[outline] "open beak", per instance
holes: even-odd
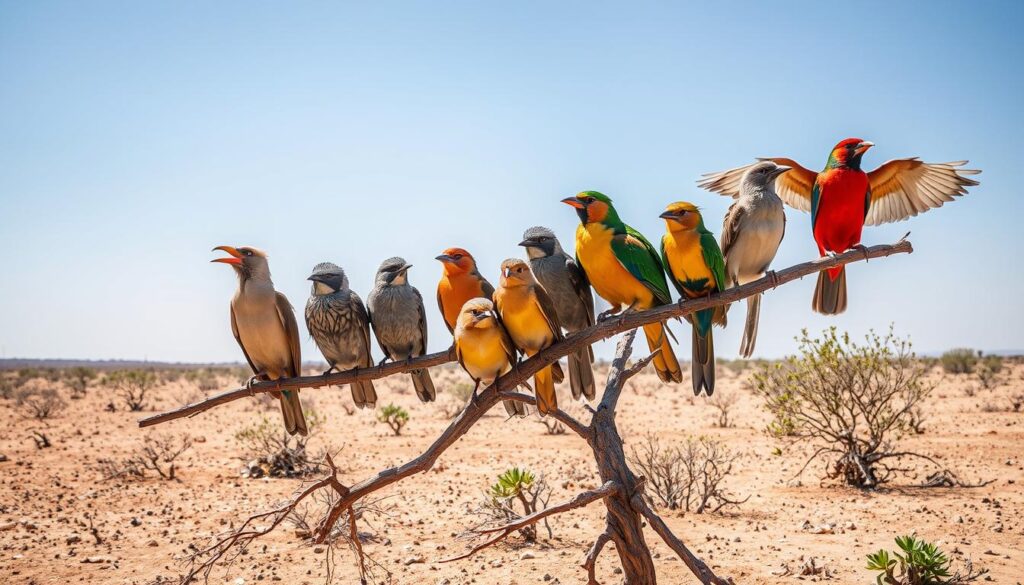
[[[213,251],[221,250],[229,254],[232,257],[212,259],[211,262],[218,262],[237,266],[242,264],[242,254],[234,247],[224,245],[226,246],[220,246],[213,248]]]
[[[569,197],[561,200],[561,202],[578,209],[585,209],[586,205],[576,197]]]
[[[781,165],[779,165],[777,169],[773,172],[772,177],[774,179],[788,171],[791,170],[792,167]]]
[[[444,254],[435,257],[435,259],[444,263],[449,263],[454,262],[454,258],[451,256]]]
[[[862,154],[874,146],[874,143],[868,141],[860,142],[855,150],[856,154]]]

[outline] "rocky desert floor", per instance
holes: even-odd
[[[711,515],[659,509],[673,531],[718,572],[741,585],[821,581],[873,584],[864,556],[882,547],[894,548],[893,537],[910,532],[937,543],[960,565],[966,557],[990,571],[985,580],[1009,585],[1024,582],[1024,411],[1013,410],[1013,398],[1024,394],[1024,364],[1004,368],[997,387],[982,390],[974,376],[945,374],[936,366],[928,375],[937,386],[927,403],[924,433],[905,437],[900,447],[929,455],[967,482],[991,482],[983,487],[915,488],[934,468],[924,461],[907,462],[912,471],[881,490],[863,491],[823,481],[824,461],[795,476],[812,450],[808,445],[790,445],[765,434],[768,417],[748,384],[749,373],[721,367],[717,394],[735,397],[730,428],[717,427],[717,412],[707,399],[693,397],[687,384],[666,387],[648,372],[629,381],[619,408],[619,426],[629,449],[654,432],[664,445],[703,435],[720,441],[738,457],[723,487],[745,503]],[[279,413],[274,402],[254,398],[234,402],[199,415],[142,430],[137,419],[203,396],[194,384],[181,377],[152,391],[142,412],[127,412],[112,391],[94,381],[83,399],[67,399],[67,409],[46,421],[29,418],[10,398],[0,400],[0,583],[177,583],[190,552],[254,514],[271,509],[304,485],[303,479],[243,478],[246,456],[234,435],[265,416],[277,424]],[[552,518],[552,539],[543,529],[537,544],[525,545],[517,535],[462,562],[438,562],[466,551],[470,543],[458,536],[480,520],[472,514],[499,473],[516,465],[544,475],[554,504],[599,484],[587,446],[573,434],[550,435],[536,417],[507,421],[499,406],[444,455],[433,469],[381,491],[380,513],[367,513],[360,526],[363,549],[400,584],[467,584],[586,583],[582,557],[602,528],[604,509],[599,503]],[[352,411],[347,387],[303,391],[302,400],[326,418],[308,448],[336,450],[341,480],[350,484],[418,455],[444,428],[459,405],[451,390],[466,379],[459,369],[444,367],[433,370],[440,400],[433,404],[419,404],[405,375],[378,383],[379,406],[392,402],[405,408],[411,417],[400,437],[378,422],[373,411]],[[287,522],[236,559],[210,573],[209,582],[243,584],[267,581],[301,584],[323,584],[328,571],[329,551],[302,538],[302,533]],[[194,445],[177,460],[176,481],[155,477],[106,479],[100,460],[126,458],[137,452],[147,436],[180,437],[190,435]],[[653,532],[646,532],[662,583],[696,583],[687,570]],[[359,583],[353,555],[340,544],[333,556],[334,583]],[[599,559],[597,577],[602,584],[618,583],[617,558],[610,546]],[[32,431],[45,434],[52,446],[37,449]],[[222,389],[236,387],[237,379],[223,379]]]

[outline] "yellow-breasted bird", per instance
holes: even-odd
[[[437,299],[439,308],[448,329],[453,333],[462,307],[470,299],[481,297],[490,300],[495,288],[478,272],[475,260],[471,254],[462,248],[448,248],[440,255],[435,258],[443,263],[443,273],[437,289]]]
[[[525,261],[513,258],[502,262],[500,283],[493,296],[495,306],[502,323],[516,347],[529,357],[548,347],[555,342],[564,338],[554,305],[545,290],[537,281]],[[538,410],[542,416],[557,410],[555,383],[563,380],[564,375],[557,361],[534,374],[534,386]]]
[[[517,361],[518,353],[513,342],[495,314],[493,303],[485,298],[474,298],[465,303],[459,313],[454,331],[454,346],[459,363],[475,382],[473,393],[473,401],[481,384],[488,385],[500,376],[508,372]],[[505,408],[510,416],[527,416],[528,410],[524,404],[513,401],[504,401]]]
[[[624,309],[643,310],[670,303],[671,297],[661,260],[653,246],[637,231],[621,221],[608,196],[595,191],[585,191],[561,201],[574,207],[581,221],[576,233],[576,262],[582,267],[596,292],[611,304],[611,309],[599,316],[599,320]],[[652,361],[660,380],[667,382],[680,382],[682,378],[680,366],[670,343],[667,325],[663,323],[653,323],[643,327],[651,351],[662,350]]]
[[[301,349],[297,323],[292,306],[283,294],[275,290],[271,277],[266,254],[254,248],[246,247],[219,246],[213,249],[225,251],[229,256],[211,261],[231,265],[238,277],[239,285],[230,305],[230,316],[232,332],[254,374],[252,379],[277,380],[282,378],[295,377],[301,375]],[[308,432],[297,390],[282,390],[274,393],[279,399],[287,433],[306,435]]]
[[[725,263],[722,253],[714,236],[704,225],[702,217],[697,207],[688,202],[677,202],[669,205],[660,217],[665,219],[667,228],[662,240],[662,255],[669,277],[682,297],[690,300],[726,290]],[[712,325],[726,326],[726,306],[720,306],[695,312],[686,317],[692,325],[692,358],[691,371],[694,394],[698,396],[703,388],[709,395],[713,394],[715,385],[715,364]]]

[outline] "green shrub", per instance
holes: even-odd
[[[65,372],[65,382],[71,390],[71,398],[76,399],[80,398],[85,395],[90,381],[97,377],[97,371],[93,368],[79,366],[71,368]]]
[[[973,350],[968,348],[956,348],[943,353],[940,358],[943,369],[946,373],[957,374],[969,374],[973,372],[978,359],[977,353]]]
[[[135,412],[143,410],[145,406],[146,395],[157,383],[157,377],[152,370],[117,370],[107,375],[104,380],[104,384],[116,390],[130,411]]]
[[[237,431],[234,437],[243,449],[243,455],[239,458],[247,463],[243,475],[250,478],[271,477],[301,477],[310,475],[318,471],[326,453],[322,451],[310,454],[307,449],[308,441],[320,431],[327,419],[314,409],[310,408],[304,411],[308,432],[307,436],[297,435],[289,435],[284,429],[279,417],[272,418],[264,416],[257,422]]]
[[[877,585],[958,585],[968,583],[987,573],[987,570],[975,571],[968,560],[964,572],[951,573],[950,560],[938,548],[935,544],[927,542],[912,535],[895,538],[899,551],[892,552],[882,549],[867,556],[868,562],[867,568],[872,571],[877,571],[876,581]]]
[[[476,513],[485,518],[485,523],[499,522],[503,524],[518,520],[546,507],[549,500],[551,491],[543,477],[535,474],[529,470],[513,467],[498,476],[497,482],[490,486],[483,503]],[[532,524],[518,530],[526,542],[535,542],[537,537],[537,526]],[[545,518],[544,523],[549,538],[553,537],[551,528]]]
[[[400,407],[393,404],[389,404],[380,408],[377,415],[377,420],[381,423],[386,423],[391,429],[395,436],[399,436],[403,428],[407,423],[410,417],[407,411]]]
[[[975,372],[983,388],[989,389],[999,385],[999,375],[1002,371],[1003,367],[1003,360],[1000,356],[992,355],[987,355],[980,358],[975,367]]]

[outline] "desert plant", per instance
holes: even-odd
[[[469,400],[472,395],[474,386],[470,383],[460,382],[449,386],[448,390],[461,404],[465,404]]]
[[[264,416],[257,422],[235,433],[235,439],[242,447],[244,454],[239,458],[247,463],[243,474],[249,478],[270,477],[304,477],[319,471],[326,452],[320,451],[310,454],[307,448],[308,441],[320,431],[327,419],[312,409],[308,409],[304,411],[308,432],[307,436],[289,435],[283,428],[279,420]]]
[[[508,523],[532,514],[547,506],[551,491],[542,475],[538,476],[529,470],[512,467],[497,477],[497,482],[490,486],[482,504],[477,510],[477,514],[485,518],[485,524],[495,522]],[[537,537],[536,525],[529,525],[518,530],[526,542],[535,542]],[[544,523],[549,539],[553,536],[551,528],[545,518]]]
[[[380,408],[377,414],[377,418],[378,422],[386,424],[390,427],[395,437],[399,436],[402,430],[409,420],[409,415],[407,411],[401,407],[393,404],[389,404]]]
[[[14,391],[15,404],[24,411],[26,415],[39,420],[47,419],[59,414],[67,407],[67,403],[57,390],[41,379],[36,377]]]
[[[176,471],[176,460],[193,445],[190,435],[175,436],[171,435],[148,435],[141,446],[130,456],[121,460],[107,458],[103,458],[98,461],[101,472],[105,480],[123,478],[144,478],[147,470],[154,472],[163,480],[177,480]]]
[[[895,538],[899,552],[892,552],[882,549],[867,556],[868,562],[867,569],[878,572],[876,579],[877,585],[959,585],[971,582],[986,574],[987,570],[974,570],[969,559],[965,564],[965,570],[954,573],[950,572],[950,560],[938,548],[935,544],[919,539],[912,535]]]
[[[128,409],[134,413],[144,409],[147,392],[157,384],[157,378],[154,372],[147,370],[118,370],[107,375],[104,381],[105,385],[112,387],[116,390]]]
[[[711,396],[707,401],[708,404],[718,411],[718,415],[716,423],[718,427],[725,428],[732,426],[730,418],[730,412],[732,408],[738,401],[739,395],[733,392],[727,393],[719,392]]]
[[[71,398],[76,399],[82,398],[85,394],[91,380],[97,377],[97,371],[93,368],[79,366],[71,368],[65,372],[65,382],[71,390]]]
[[[648,488],[654,492],[661,504],[672,510],[681,509],[697,513],[716,512],[729,505],[739,505],[747,500],[734,500],[724,489],[721,484],[731,473],[736,456],[719,442],[704,437],[688,438],[680,445],[662,447],[656,435],[648,434],[638,447],[632,448],[629,461],[647,478]]]
[[[975,374],[984,389],[989,389],[998,386],[999,382],[999,375],[1002,371],[1003,361],[1000,356],[992,355],[986,356],[979,356],[979,360],[975,367]]]
[[[545,417],[543,418],[536,419],[536,422],[544,427],[546,435],[561,435],[565,434],[567,429],[565,427],[562,423],[552,418]]]
[[[773,420],[768,430],[787,429],[793,439],[811,442],[817,448],[800,472],[821,455],[834,455],[828,478],[839,478],[849,485],[870,488],[888,481],[897,469],[886,464],[887,460],[910,456],[925,456],[895,450],[892,443],[911,430],[914,411],[931,392],[932,386],[923,381],[924,371],[914,356],[909,341],[896,338],[891,329],[885,336],[870,332],[862,345],[852,341],[847,333],[839,334],[833,326],[819,338],[811,338],[805,329],[799,339],[800,354],[768,367],[754,376],[756,388]]]
[[[951,374],[968,374],[973,373],[978,357],[974,350],[966,348],[956,348],[944,352],[939,359],[944,371]]]

